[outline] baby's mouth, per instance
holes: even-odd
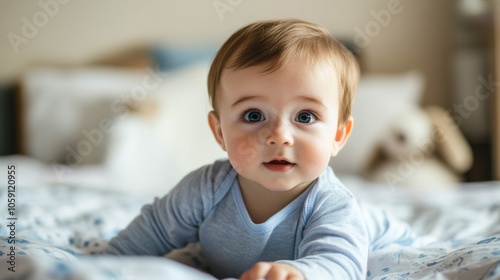
[[[277,164],[284,165],[292,164],[286,160],[273,160],[267,163],[273,164]]]
[[[283,172],[287,171],[292,168],[297,164],[293,163],[292,163],[286,160],[272,160],[268,162],[264,162],[264,166],[270,170],[273,171],[279,172]]]

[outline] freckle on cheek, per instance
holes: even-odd
[[[237,144],[232,146],[228,151],[229,158],[230,158],[234,168],[238,171],[241,171],[237,169],[244,168],[247,164],[251,163],[255,160],[258,155],[258,151],[257,147],[254,142],[246,140],[244,141],[233,141],[239,144]]]
[[[251,162],[255,159],[256,155],[256,150],[254,149],[248,148],[244,150],[238,150],[233,153],[231,155],[234,160],[241,163],[247,163]]]

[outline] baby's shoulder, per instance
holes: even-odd
[[[179,184],[178,188],[189,189],[198,192],[202,195],[209,197],[215,196],[224,188],[228,185],[229,181],[234,180],[235,176],[235,172],[228,160],[218,160],[213,163],[205,165],[193,171],[183,178]]]
[[[358,208],[357,202],[354,196],[341,182],[333,173],[331,170],[326,170],[316,181],[311,187],[303,208],[303,215],[306,217],[322,216],[326,213],[343,212],[340,210],[354,209]]]
[[[347,201],[355,200],[354,196],[351,191],[349,191],[333,172],[329,167],[319,177],[316,182],[311,191],[311,196],[318,200],[332,200],[336,201],[343,200],[349,200]]]

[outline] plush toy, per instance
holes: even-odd
[[[471,148],[449,114],[441,108],[436,106],[431,106],[424,109],[416,105],[405,109],[399,116],[395,118],[381,138],[380,145],[375,149],[372,159],[366,169],[366,177],[370,180],[386,185],[395,187],[402,186],[420,189],[428,189],[447,188],[455,185],[462,180],[461,175],[472,167],[472,153]]]

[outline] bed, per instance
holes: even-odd
[[[93,68],[69,70],[51,69],[36,69],[27,73],[23,80],[23,155],[0,157],[0,193],[2,209],[0,213],[0,280],[17,279],[215,279],[203,271],[207,268],[195,243],[166,257],[116,257],[99,255],[108,242],[138,214],[141,206],[166,193],[189,171],[225,156],[216,145],[207,126],[199,125],[206,122],[206,114],[210,108],[205,88],[208,63],[202,62],[163,74],[154,73],[151,68],[133,70]],[[388,187],[383,184],[368,181],[357,175],[372,143],[381,127],[408,104],[417,102],[423,83],[418,73],[403,73],[399,75],[362,77],[354,109],[357,128],[337,160],[343,164],[331,163],[344,184],[364,203],[381,206],[398,218],[409,223],[418,237],[411,246],[393,246],[372,252],[369,257],[367,279],[500,279],[500,182],[463,183],[453,188],[438,190],[440,186],[422,191]],[[385,104],[390,101],[394,105],[380,111],[376,103]],[[141,87],[147,90],[144,99],[139,95]],[[183,122],[170,121],[177,116],[183,116]],[[15,165],[15,176],[7,177]],[[362,113],[371,116],[363,119]],[[8,188],[15,183],[16,188]]]
[[[107,240],[116,235],[139,211],[142,205],[152,200],[149,195],[139,196],[85,185],[51,182],[39,183],[23,182],[22,178],[32,174],[39,177],[31,179],[43,182],[43,170],[50,172],[50,167],[27,157],[6,157],[1,160],[1,170],[7,170],[9,165],[16,165],[19,182],[15,190],[15,205],[11,205],[14,212],[10,215],[5,206],[0,216],[3,225],[0,229],[0,279],[194,279],[214,279],[209,275],[199,271],[204,269],[203,259],[198,255],[196,250],[186,250],[171,258],[189,265],[184,265],[167,258],[112,257],[99,255]],[[408,222],[419,236],[412,246],[394,246],[370,253],[367,279],[500,279],[500,182],[464,183],[458,189],[434,193],[417,193],[410,191],[389,189],[353,176],[347,176],[342,179],[362,202],[384,207],[399,218]],[[2,205],[6,202],[8,189],[4,182],[8,182],[4,174],[1,193]],[[104,176],[99,170],[83,170],[82,176]]]

